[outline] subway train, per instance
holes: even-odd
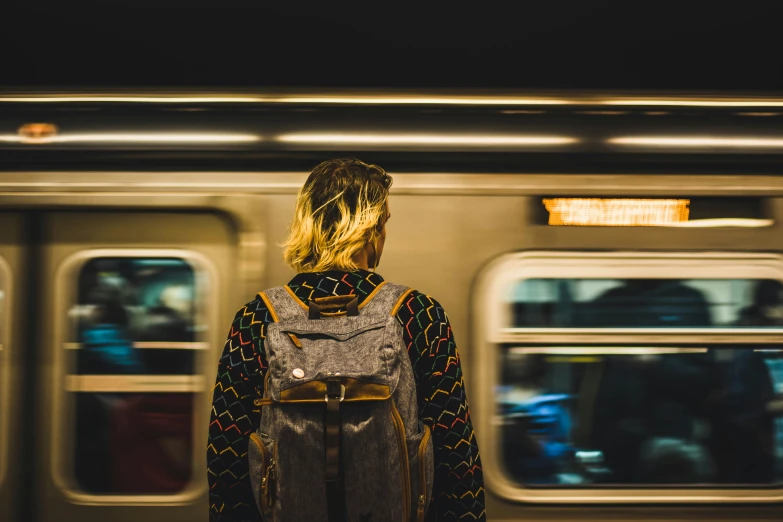
[[[434,92],[395,91],[57,92],[6,90],[0,94],[0,519],[10,522],[187,522],[207,520],[206,439],[215,369],[234,313],[259,291],[291,279],[279,247],[292,217],[296,194],[311,168],[324,159],[351,155],[382,166],[394,177],[387,242],[378,273],[438,298],[448,312],[459,349],[486,483],[486,513],[491,521],[783,521],[783,98],[751,94]]]

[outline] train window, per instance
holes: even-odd
[[[512,288],[510,296],[512,327],[565,328],[746,328],[752,327],[783,328],[783,283],[773,279],[689,279],[661,278],[587,279],[581,278],[555,279],[532,278],[518,281]]]
[[[135,256],[89,257],[73,274],[73,299],[67,312],[69,328],[65,331],[65,390],[69,395],[73,416],[63,428],[71,432],[65,472],[76,491],[91,495],[169,495],[181,492],[191,485],[195,459],[201,455],[194,449],[194,399],[206,389],[200,370],[200,362],[207,346],[204,337],[206,330],[204,275],[188,259],[176,257]]]
[[[500,385],[496,391],[497,410],[502,419],[501,440],[506,470],[514,480],[527,485],[714,485],[770,485],[783,483],[783,417],[776,417],[776,394],[783,394],[783,347],[759,349],[749,346],[662,347],[658,346],[611,347],[529,346],[506,345],[502,348]]]
[[[783,259],[773,255],[542,253],[511,255],[493,264],[481,278],[482,302],[479,315],[489,356],[476,361],[483,384],[480,396],[482,411],[494,411],[493,419],[482,418],[481,425],[494,439],[487,451],[486,476],[494,489],[511,498],[530,501],[598,502],[701,501],[780,501],[783,484],[783,347],[778,330],[783,327]]]

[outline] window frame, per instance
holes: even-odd
[[[187,504],[206,494],[207,486],[203,478],[202,451],[198,444],[193,445],[191,478],[184,490],[171,494],[95,494],[79,489],[74,479],[73,460],[74,427],[72,414],[75,406],[74,394],[99,389],[108,393],[120,392],[157,393],[189,393],[194,395],[193,416],[193,438],[208,422],[204,405],[212,391],[204,377],[211,363],[209,345],[216,332],[217,320],[217,297],[219,293],[217,271],[212,261],[203,254],[188,249],[126,248],[82,249],[64,258],[55,271],[55,296],[52,353],[53,358],[51,410],[52,424],[50,444],[51,454],[51,475],[56,488],[69,500],[78,504],[103,505],[158,505]],[[176,375],[140,375],[116,376],[111,387],[105,387],[109,376],[68,374],[65,366],[66,352],[80,348],[78,344],[70,341],[69,309],[76,303],[78,291],[78,277],[87,262],[97,258],[176,258],[187,262],[194,274],[198,321],[207,326],[207,332],[198,342],[180,343],[179,348],[193,350],[197,357],[192,374]],[[150,343],[144,349],[169,348],[155,345],[173,343]]]
[[[10,411],[11,407],[10,396],[11,361],[10,346],[12,337],[11,332],[12,323],[11,318],[11,307],[13,295],[13,279],[11,269],[6,259],[0,256],[0,291],[4,292],[2,307],[0,311],[0,361],[0,487],[4,483],[8,469],[9,451],[10,445],[9,441],[10,433]]]
[[[671,280],[672,266],[677,266],[677,279],[727,279],[750,278],[747,274],[753,273],[753,279],[775,279],[783,281],[783,256],[776,254],[703,252],[638,252],[528,251],[503,255],[490,262],[479,274],[476,281],[477,298],[473,302],[472,314],[474,321],[473,336],[475,357],[471,359],[475,377],[478,403],[474,415],[481,438],[482,459],[487,487],[503,498],[516,502],[565,504],[712,503],[773,503],[783,501],[783,486],[752,488],[649,488],[633,487],[561,489],[523,486],[514,481],[503,469],[494,389],[499,383],[500,346],[508,343],[589,346],[604,343],[621,343],[625,346],[657,344],[665,347],[679,344],[780,343],[783,339],[783,330],[710,328],[640,328],[636,329],[586,328],[507,328],[510,311],[504,296],[509,284],[525,278],[602,278],[663,277]]]

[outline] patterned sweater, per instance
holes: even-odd
[[[434,447],[435,469],[433,500],[427,512],[427,521],[485,520],[483,477],[478,448],[470,417],[459,357],[447,316],[438,302],[415,290],[409,295],[397,314],[417,382],[419,418],[431,427]],[[260,412],[252,401],[262,394],[267,362],[264,347],[265,330],[272,319],[260,296],[237,311],[219,363],[214,389],[207,455],[210,496],[210,521],[215,522],[256,522],[259,518],[250,487],[247,460],[248,437],[258,426]],[[321,273],[301,273],[287,284],[302,301],[334,295],[357,295],[360,303],[384,280],[376,273],[360,270],[353,272],[332,271]]]

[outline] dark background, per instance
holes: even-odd
[[[38,3],[31,0],[0,0],[0,86],[79,86],[308,87],[404,87],[459,88],[720,91],[783,92],[783,20],[779,2],[627,1],[519,1],[502,3],[373,3],[226,1],[122,1]]]

